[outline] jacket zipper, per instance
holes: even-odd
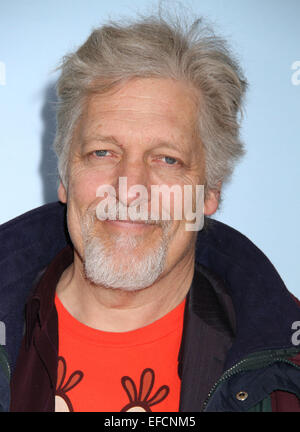
[[[209,401],[215,392],[218,386],[233,376],[238,374],[238,373],[256,369],[272,364],[276,362],[280,362],[288,364],[300,370],[300,367],[289,360],[287,358],[299,353],[299,349],[293,349],[288,350],[278,350],[266,353],[257,353],[253,354],[237,363],[233,366],[224,372],[218,381],[214,384],[202,406],[201,412],[203,412],[207,406]]]

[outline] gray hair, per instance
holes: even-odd
[[[157,15],[137,19],[133,22],[111,22],[94,30],[84,44],[75,52],[64,57],[60,67],[61,75],[57,84],[57,90],[59,101],[57,112],[57,130],[54,146],[58,159],[58,172],[65,187],[68,181],[68,165],[69,151],[74,135],[74,129],[83,111],[84,104],[88,96],[94,92],[104,93],[115,86],[133,78],[152,77],[169,78],[187,82],[199,90],[204,103],[199,103],[199,120],[198,131],[205,150],[206,172],[206,190],[216,188],[219,183],[228,181],[232,173],[235,164],[244,153],[243,144],[240,139],[240,121],[242,117],[242,107],[247,84],[239,65],[224,40],[218,36],[200,19],[194,20],[190,25],[182,18],[172,19]]]

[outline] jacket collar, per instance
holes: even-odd
[[[63,272],[73,261],[73,251],[72,246],[68,245],[60,251],[47,267],[40,274],[40,278],[37,282],[36,288],[32,296],[27,303],[26,312],[26,347],[30,345],[34,329],[37,323],[40,329],[44,329],[47,325],[55,307],[54,299],[55,299],[56,286]],[[57,345],[55,337],[51,338],[53,334],[48,331],[47,334],[53,346]],[[54,333],[58,333],[56,328]]]
[[[216,276],[202,266],[196,265],[192,284],[187,296],[184,315],[183,333],[178,358],[178,373],[182,382],[181,386],[180,411],[198,411],[203,404],[211,387],[222,374],[227,351],[231,347],[235,333],[235,314],[231,300],[222,283]],[[57,376],[58,332],[57,314],[54,301],[57,284],[63,272],[73,261],[73,250],[72,246],[66,246],[53,260],[41,276],[34,293],[27,304],[26,317],[27,324],[25,338],[27,350],[33,342],[48,372],[53,388],[55,385]]]
[[[246,237],[229,226],[210,219],[207,228],[199,233],[196,248],[196,261],[219,277],[232,300],[235,312],[237,333],[234,343],[228,353],[224,369],[228,369],[241,360],[251,354],[257,351],[296,348],[292,343],[292,323],[299,320],[300,312],[299,304],[287,289],[273,265],[263,253]]]
[[[292,332],[291,327],[293,322],[299,320],[300,310],[271,263],[259,249],[248,239],[240,233],[226,225],[210,219],[205,229],[198,233],[196,248],[196,263],[216,275],[230,297],[235,311],[237,333],[233,345],[229,350],[225,367],[228,368],[249,354],[259,350],[268,349],[290,348]],[[7,300],[0,305],[0,320],[5,322],[7,333],[7,347],[12,364],[14,364],[22,337],[23,318],[22,311],[26,300],[39,273],[70,241],[66,228],[66,207],[58,203],[52,203],[33,210],[1,226],[0,235],[1,250],[0,257],[1,293]],[[11,305],[8,312],[7,304]]]
[[[183,333],[178,359],[178,372],[182,381],[181,388],[180,406],[179,411],[199,411],[203,404],[211,388],[223,373],[227,353],[232,345],[235,335],[235,312],[230,298],[221,281],[207,269],[200,265],[196,265],[192,285],[187,297],[184,320]]]

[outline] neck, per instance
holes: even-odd
[[[186,296],[192,282],[194,271],[194,254],[187,255],[169,271],[162,274],[156,282],[149,287],[136,291],[128,291],[117,289],[112,289],[93,284],[85,278],[81,258],[74,251],[74,262],[64,272],[57,286],[57,295],[70,314],[79,321],[88,326],[102,331],[119,332],[130,331],[148,325],[164,316],[182,302]]]

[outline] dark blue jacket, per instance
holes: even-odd
[[[201,290],[191,290],[189,297],[189,310],[186,317],[179,359],[179,373],[182,380],[181,411],[232,411],[271,410],[271,395],[278,394],[295,395],[300,398],[300,365],[299,357],[300,347],[292,343],[293,323],[300,320],[300,306],[287,289],[273,266],[263,253],[244,236],[235,230],[219,222],[209,219],[205,229],[198,233],[196,252],[196,264],[201,280]],[[24,332],[24,307],[41,272],[59,252],[70,242],[65,224],[65,206],[59,203],[52,203],[31,211],[0,226],[0,287],[1,291],[0,320],[6,325],[6,340],[5,353],[0,350],[0,408],[4,411],[9,410],[9,392],[8,379],[14,370]],[[198,405],[196,387],[201,375],[197,368],[199,352],[203,352],[203,342],[199,336],[199,322],[208,326],[225,340],[227,336],[234,340],[226,354],[226,360],[220,377],[208,393],[204,404]],[[230,297],[234,311],[234,328],[231,335],[231,323],[226,322],[228,308],[226,296]],[[300,402],[293,395],[292,406],[300,409]]]

